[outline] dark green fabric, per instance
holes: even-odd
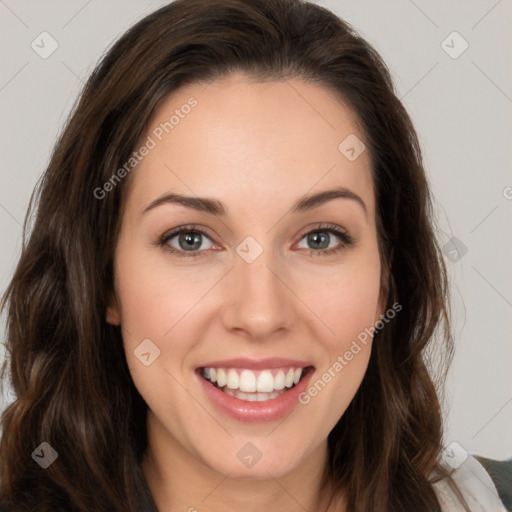
[[[502,461],[494,460],[474,455],[474,456],[487,471],[494,483],[501,499],[507,511],[512,512],[512,458]]]

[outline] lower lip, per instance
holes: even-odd
[[[255,401],[253,402],[242,400],[228,395],[205,379],[196,371],[197,375],[208,399],[224,414],[238,421],[258,423],[276,421],[288,415],[299,403],[298,396],[305,391],[314,369],[311,366],[299,383],[292,388],[275,398],[268,400],[259,402]]]

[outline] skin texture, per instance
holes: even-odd
[[[384,311],[380,297],[380,266],[375,218],[375,202],[368,151],[351,163],[337,148],[350,133],[365,141],[351,110],[324,87],[299,81],[252,83],[242,74],[208,84],[187,85],[167,98],[156,110],[143,141],[159,123],[166,120],[193,95],[199,104],[135,167],[115,255],[115,299],[107,311],[108,322],[121,325],[127,360],[135,385],[148,405],[148,450],[142,467],[160,511],[196,510],[325,510],[316,495],[327,454],[327,436],[352,400],[365,373],[370,353],[371,341],[306,405],[299,405],[281,421],[245,424],[223,415],[206,398],[194,370],[210,361],[239,357],[288,357],[312,362],[315,367],[312,383],[349,349],[352,342],[366,328],[374,325]],[[189,223],[206,232],[196,258],[173,255],[156,243],[164,233]],[[192,196],[216,198],[228,209],[225,219],[170,203],[141,214],[154,199],[170,191]],[[355,238],[355,244],[325,255],[303,235],[327,222],[346,230]],[[334,199],[306,212],[289,214],[290,207],[301,197],[338,186],[346,187],[363,199],[367,212],[354,199]],[[236,247],[249,235],[263,247],[263,253],[250,265],[236,253]],[[142,364],[133,351],[147,337],[160,349],[160,355],[149,367]],[[247,468],[236,455],[247,442],[255,444],[263,456],[252,468]],[[336,235],[327,233],[329,249],[343,243]],[[185,253],[177,235],[166,243]]]

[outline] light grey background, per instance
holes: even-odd
[[[446,446],[454,440],[471,453],[501,459],[512,456],[512,349],[511,338],[512,288],[512,175],[511,170],[512,96],[512,30],[512,2],[508,0],[439,0],[335,1],[316,2],[331,9],[351,24],[380,52],[393,74],[399,94],[412,117],[420,137],[426,165],[436,200],[443,244],[455,236],[468,250],[457,253],[449,244],[446,259],[452,278],[457,353],[448,381]],[[82,85],[107,47],[137,20],[167,2],[159,1],[101,0],[0,0],[0,98],[1,120],[0,224],[1,228],[0,291],[5,290],[21,248],[21,228],[32,189],[48,162],[50,151]],[[58,43],[58,50],[44,60],[30,46],[46,30]],[[14,398],[8,390],[0,403],[1,410]],[[466,41],[469,46],[465,52],[453,59]],[[5,356],[0,345],[0,361]],[[463,39],[451,35],[455,30]]]

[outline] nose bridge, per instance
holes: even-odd
[[[245,329],[252,337],[261,339],[269,336],[278,329],[290,327],[293,322],[294,313],[293,296],[284,283],[286,282],[285,276],[279,276],[282,266],[270,247],[266,248],[252,237],[247,237],[237,247],[234,262],[234,267],[231,277],[233,284],[229,289],[233,299],[229,301],[229,310],[225,317],[226,327]]]

